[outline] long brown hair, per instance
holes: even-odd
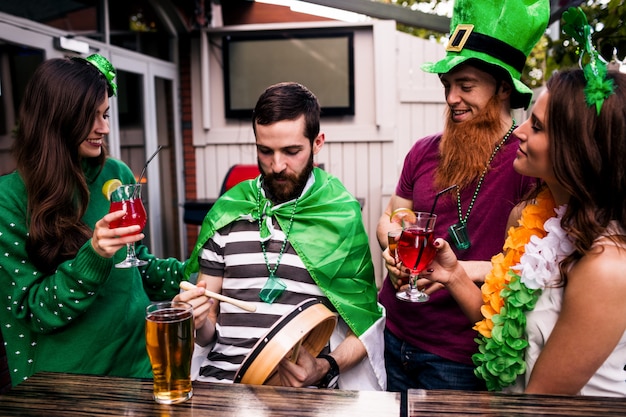
[[[551,77],[547,84],[549,95],[546,130],[550,141],[550,157],[556,178],[571,196],[562,220],[563,228],[574,241],[575,251],[560,264],[562,278],[570,265],[590,251],[595,240],[603,234],[611,221],[616,221],[623,227],[626,223],[626,167],[623,161],[626,156],[626,75],[611,70],[606,78],[614,80],[615,92],[605,100],[598,116],[595,106],[588,106],[585,101],[584,89],[587,84],[581,69],[559,71]],[[610,237],[619,243],[626,243],[626,236],[620,235]]]
[[[47,273],[53,272],[60,263],[75,256],[78,250],[91,236],[92,230],[81,221],[89,202],[88,182],[83,171],[82,163],[103,167],[106,156],[105,149],[98,158],[82,161],[79,155],[79,146],[88,136],[93,126],[98,106],[104,101],[108,86],[104,77],[95,67],[83,60],[65,59],[50,59],[40,65],[28,83],[20,108],[19,124],[13,149],[18,171],[24,180],[27,192],[29,232],[26,247],[31,262],[41,271]]]

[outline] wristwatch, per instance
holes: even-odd
[[[336,361],[331,355],[321,354],[316,357],[329,361],[330,368],[328,372],[320,381],[317,387],[324,388],[334,388],[337,384],[340,372],[339,366]]]

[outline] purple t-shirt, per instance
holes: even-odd
[[[471,355],[478,350],[474,339],[478,333],[472,329],[474,324],[467,318],[449,292],[444,289],[435,292],[426,303],[411,303],[399,300],[395,296],[396,291],[390,281],[385,279],[379,297],[387,312],[386,326],[395,336],[416,347],[450,360],[472,365]],[[513,169],[513,161],[520,140],[512,134],[496,155],[484,179],[467,221],[467,228],[471,245],[467,250],[454,250],[460,260],[490,260],[492,256],[502,251],[509,213],[535,183],[535,179],[519,175]],[[396,190],[397,196],[413,201],[413,210],[418,211],[430,211],[436,194],[439,190],[434,189],[434,177],[439,158],[439,145],[441,133],[418,140],[407,154]],[[459,222],[456,194],[454,189],[439,198],[435,211],[437,217],[434,236],[444,238],[450,242],[448,227]],[[468,207],[476,189],[477,181],[461,192],[462,216],[466,215]]]

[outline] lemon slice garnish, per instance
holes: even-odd
[[[399,208],[394,210],[390,216],[390,222],[399,224],[404,227],[405,223],[414,223],[416,220],[416,216],[412,209],[405,208]]]
[[[110,200],[111,195],[116,189],[122,185],[122,182],[118,179],[110,179],[105,182],[102,188],[102,192],[107,199],[108,200]]]

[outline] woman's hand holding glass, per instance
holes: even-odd
[[[114,189],[109,196],[110,200],[110,212],[120,211],[120,209],[124,210],[125,215],[121,218],[112,222],[109,226],[115,229],[119,229],[125,226],[140,225],[139,233],[145,227],[147,220],[146,211],[141,197],[142,185],[138,183],[136,184],[123,184]],[[127,250],[126,257],[123,261],[116,264],[115,267],[120,268],[126,268],[144,266],[147,262],[136,257],[134,242],[127,243]]]
[[[125,215],[125,211],[119,210],[106,215],[95,224],[94,231],[91,241],[93,249],[101,256],[107,258],[113,257],[115,253],[127,245],[139,241],[145,237],[143,233],[137,233],[142,229],[141,226],[136,225],[111,229],[110,224],[120,220]]]
[[[445,239],[437,238],[434,243],[437,252],[434,259],[430,264],[428,270],[431,271],[418,281],[428,281],[429,285],[427,293],[431,293],[437,290],[445,287],[456,300],[463,311],[470,321],[475,322],[482,319],[481,308],[483,301],[479,282],[474,282],[465,269],[466,263],[458,260],[449,243]]]
[[[443,239],[437,238],[434,243],[437,250],[437,254],[435,258],[429,265],[427,269],[420,273],[419,278],[416,282],[417,287],[421,289],[425,294],[431,295],[435,292],[445,287],[445,283],[449,281],[451,271],[460,264],[448,243]],[[388,247],[383,253],[383,256],[390,280],[396,290],[403,291],[407,290],[409,275],[409,271],[397,258],[390,255]]]
[[[441,238],[436,238],[434,244],[434,245],[437,250],[435,257],[429,266],[427,273],[421,275],[423,281],[429,282],[431,284],[437,284],[441,287],[447,286],[453,282],[456,276],[457,268],[464,269],[458,260],[449,243],[445,240]]]
[[[430,293],[442,288],[455,284],[455,281],[462,279],[464,282],[466,278],[471,280],[475,285],[480,286],[484,281],[486,275],[491,269],[491,261],[461,261],[457,259],[456,255],[447,241],[441,238],[436,238],[434,244],[437,250],[437,254],[426,270],[420,275],[420,279],[417,282],[419,287],[426,286],[428,289],[424,291]]]

